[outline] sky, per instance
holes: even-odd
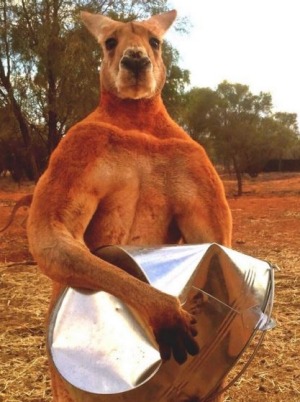
[[[273,101],[273,112],[280,112],[297,113],[300,127],[300,0],[170,0],[169,4],[178,11],[178,17],[188,17],[192,25],[187,35],[178,34],[172,27],[166,37],[180,52],[180,65],[191,72],[191,86],[216,88],[223,80],[248,85],[251,92],[258,95],[261,91],[271,93]]]

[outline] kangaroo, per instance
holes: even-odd
[[[222,182],[202,147],[170,118],[162,101],[161,94],[166,75],[161,53],[163,36],[176,18],[176,10],[156,15],[147,20],[122,23],[102,15],[82,12],[81,17],[86,27],[95,37],[103,49],[103,58],[100,75],[101,93],[99,106],[91,114],[71,128],[51,156],[49,166],[36,185],[28,220],[28,236],[31,253],[44,273],[54,281],[49,313],[61,292],[67,286],[106,291],[122,300],[137,311],[146,325],[151,328],[163,361],[172,358],[182,365],[189,355],[195,355],[200,350],[196,341],[195,318],[182,308],[177,298],[163,293],[123,271],[93,255],[92,251],[102,245],[148,245],[215,242],[229,247],[231,243],[231,215],[226,199]],[[50,362],[52,382],[53,400],[61,402],[75,401],[57,372]]]

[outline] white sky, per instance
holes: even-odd
[[[180,52],[181,60],[181,66],[191,71],[191,82],[193,86],[216,88],[223,80],[248,85],[252,93],[257,94],[261,91],[271,93],[273,101],[274,111],[297,113],[300,123],[300,0],[171,0],[170,4],[177,10],[179,16],[188,16],[192,24],[189,35],[177,35],[172,28],[167,35],[167,39],[171,41]]]

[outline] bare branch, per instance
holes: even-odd
[[[7,12],[6,1],[4,1],[3,6],[3,13],[4,31],[4,35],[5,51],[6,65],[7,63],[6,70],[7,70],[6,75],[6,76],[9,81],[11,69],[10,62],[10,56],[9,58],[10,53],[8,37],[8,29]],[[3,70],[4,68],[2,64]]]

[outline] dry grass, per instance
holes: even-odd
[[[50,390],[45,349],[45,340],[44,321],[47,308],[50,286],[50,282],[47,278],[40,274],[36,266],[7,266],[0,263],[0,307],[2,320],[0,338],[1,355],[0,376],[0,401],[11,402],[22,402],[29,401],[34,402],[51,401]]]
[[[241,379],[226,393],[226,402],[286,402],[300,402],[300,390],[299,334],[300,326],[300,259],[299,255],[300,243],[300,174],[291,177],[277,178],[268,176],[257,181],[250,180],[246,184],[247,195],[239,199],[230,198],[234,221],[234,248],[251,255],[276,263],[282,269],[276,273],[276,292],[273,316],[277,322],[277,327],[266,335],[263,344],[253,362]],[[25,230],[19,226],[23,219],[21,215],[17,220],[15,228],[11,229],[0,237],[1,246],[5,252],[0,264],[0,312],[1,316],[0,327],[0,402],[43,402],[52,401],[46,361],[44,321],[50,292],[50,281],[40,273],[36,266],[28,265],[9,265],[4,261],[17,261],[16,249],[26,247]],[[8,205],[10,200],[16,199],[16,192],[9,193],[9,188],[0,194],[0,200],[7,200],[0,207],[0,224],[2,224],[9,211]],[[19,261],[30,259],[23,249]],[[227,180],[226,185],[230,193],[235,183]]]

